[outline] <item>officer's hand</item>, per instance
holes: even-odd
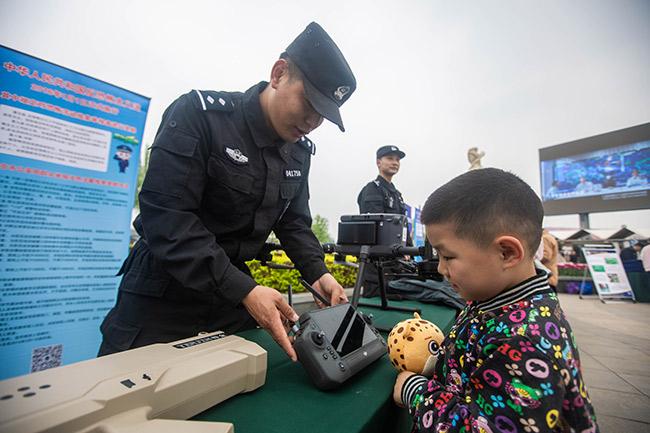
[[[415,374],[415,373],[407,371],[402,371],[397,376],[393,391],[393,398],[396,404],[400,407],[405,407],[401,394],[403,386],[406,380],[411,376]]]
[[[348,299],[342,287],[330,273],[326,273],[315,282],[312,285],[320,294],[327,299],[329,298],[332,306],[342,303],[347,303]],[[317,305],[320,309],[324,306],[320,301],[315,298],[314,299]]]
[[[299,317],[295,311],[288,304],[276,289],[260,285],[256,285],[242,301],[243,305],[260,326],[269,332],[274,339],[293,361],[297,361],[297,356],[292,346],[284,326],[282,325],[288,321],[297,322]]]

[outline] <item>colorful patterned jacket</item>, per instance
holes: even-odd
[[[579,356],[572,331],[559,304],[557,295],[549,288],[545,274],[541,272],[512,289],[484,302],[469,302],[457,319],[443,343],[434,375],[430,380],[420,375],[411,376],[402,387],[402,398],[414,419],[414,431],[433,432],[529,433],[552,432],[598,432],[595,416],[581,372]]]

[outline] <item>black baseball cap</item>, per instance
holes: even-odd
[[[335,43],[319,24],[312,22],[305,29],[287,48],[285,52],[302,73],[306,97],[317,112],[330,121],[338,125],[341,131],[345,131],[339,110],[340,106],[349,98],[356,88],[356,80],[345,58]]]
[[[376,158],[378,159],[382,158],[382,157],[390,154],[394,154],[398,155],[401,159],[405,157],[405,153],[398,148],[397,146],[391,145],[386,145],[388,146],[383,146],[378,149],[376,153]]]

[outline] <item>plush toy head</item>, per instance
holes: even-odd
[[[391,331],[388,337],[388,351],[391,362],[398,371],[409,371],[421,374],[429,375],[432,371],[438,356],[444,336],[440,329],[436,325],[431,322],[421,319],[418,313],[414,313],[414,318],[399,322]]]

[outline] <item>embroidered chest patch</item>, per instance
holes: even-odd
[[[240,149],[235,149],[227,147],[226,146],[225,151],[226,155],[234,162],[238,164],[247,164],[248,162],[248,157],[241,152]]]

